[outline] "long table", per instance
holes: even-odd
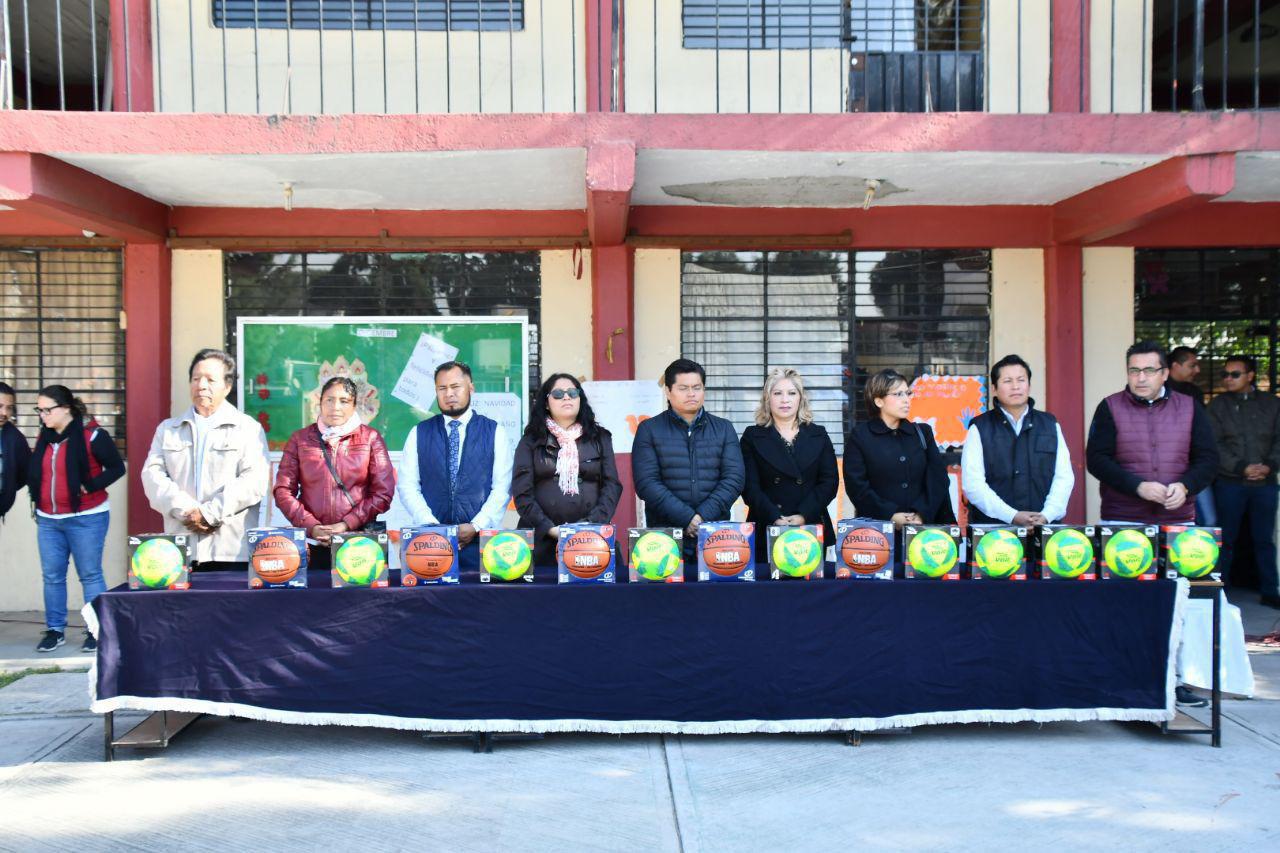
[[[439,732],[567,732],[633,733],[857,732],[940,723],[1100,720],[1167,721],[1174,717],[1174,658],[1187,582],[796,581],[556,586],[552,583],[484,585],[468,576],[460,586],[371,589],[330,589],[327,574],[313,573],[305,590],[249,590],[243,573],[196,574],[188,591],[108,591],[85,610],[100,642],[92,683],[94,712],[137,710],[222,714],[289,723],[358,725]]]

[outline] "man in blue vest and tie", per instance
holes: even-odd
[[[441,364],[435,371],[436,399],[441,413],[419,423],[407,436],[398,470],[398,494],[414,525],[457,524],[459,529],[460,567],[465,572],[479,569],[478,530],[501,527],[510,495],[513,455],[503,426],[470,408],[474,385],[469,365],[454,360]]]

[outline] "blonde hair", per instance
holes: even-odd
[[[754,415],[756,424],[760,426],[769,426],[773,420],[770,405],[772,391],[780,381],[789,380],[794,384],[799,396],[799,404],[797,410],[797,424],[810,424],[814,419],[810,406],[809,397],[805,389],[802,374],[791,368],[773,368],[767,375],[762,389],[761,398]]]

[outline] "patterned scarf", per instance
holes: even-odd
[[[336,452],[339,441],[343,438],[355,432],[362,425],[362,421],[358,413],[354,412],[346,423],[335,427],[331,427],[325,424],[322,419],[318,418],[316,423],[323,441],[328,444],[332,451]]]
[[[556,466],[559,487],[564,495],[579,495],[578,483],[579,467],[579,458],[577,442],[583,431],[581,423],[576,423],[568,429],[562,429],[552,418],[547,418],[546,425],[549,431],[559,444]]]

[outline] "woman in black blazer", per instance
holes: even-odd
[[[906,379],[896,371],[889,369],[879,372],[868,381],[864,394],[869,420],[857,424],[845,443],[844,474],[846,491],[859,516],[892,521],[897,527],[907,523],[925,524],[954,522],[946,465],[929,424],[908,422],[911,395]]]
[[[745,466],[744,499],[748,506],[747,520],[755,523],[757,532],[757,557],[762,562],[766,560],[763,532],[767,525],[822,524],[825,545],[833,543],[834,533],[827,507],[838,491],[838,475],[834,448],[825,428],[814,422],[801,375],[792,368],[773,369],[767,376],[755,415],[756,424],[747,428],[740,439]]]

